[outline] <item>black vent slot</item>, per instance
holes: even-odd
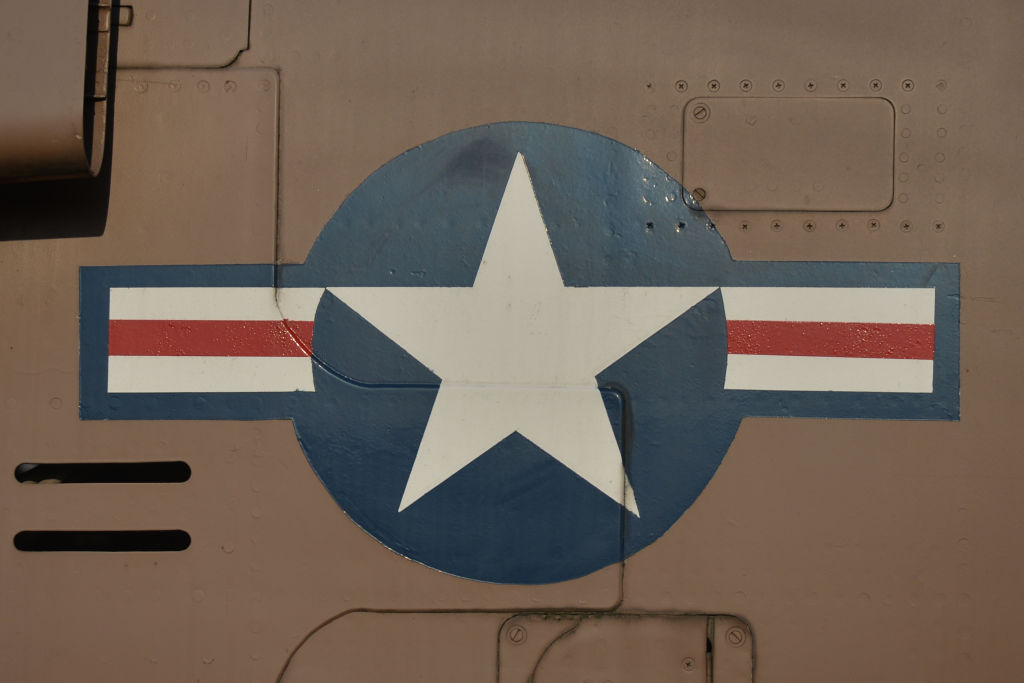
[[[182,530],[163,530],[65,531],[21,531],[14,536],[14,545],[18,550],[30,552],[150,552],[183,551],[191,545],[190,535]]]
[[[15,470],[15,477],[20,483],[178,483],[188,481],[191,475],[191,470],[188,464],[182,461],[159,461],[155,462],[88,463],[77,462],[63,463],[20,463]]]

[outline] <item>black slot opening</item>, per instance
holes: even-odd
[[[191,470],[188,464],[182,461],[160,461],[154,462],[99,463],[20,463],[15,470],[15,477],[19,482],[28,483],[46,482],[51,483],[178,483],[188,481],[191,475]]]
[[[191,542],[190,534],[182,530],[139,530],[91,531],[21,531],[14,536],[14,545],[18,550],[32,552],[70,551],[75,552],[150,552],[181,551],[187,549]]]

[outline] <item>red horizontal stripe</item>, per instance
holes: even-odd
[[[311,355],[313,321],[301,321],[141,320],[109,320],[109,356],[208,356],[299,357]]]
[[[728,353],[735,354],[864,358],[886,358],[931,360],[934,356],[934,325],[922,324],[807,322],[731,320],[727,322],[728,336]]]

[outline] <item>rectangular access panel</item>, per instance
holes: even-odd
[[[893,199],[893,174],[894,109],[885,98],[809,98],[727,97],[690,99],[684,110],[683,185],[698,197],[705,209],[740,210],[843,211],[876,211],[885,209]]]
[[[750,683],[753,679],[753,633],[748,622],[731,615],[680,614],[637,614],[613,612],[555,612],[533,613],[491,612],[383,612],[354,610],[331,619],[309,633],[289,656],[278,678],[284,683],[314,683],[320,681],[357,681],[361,683],[487,681],[502,683],[561,683],[569,681],[643,681],[647,683]]]

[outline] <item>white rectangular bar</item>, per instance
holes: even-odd
[[[217,357],[175,356],[111,356],[108,360],[108,392],[115,393],[289,392],[314,390],[311,359],[307,357]]]
[[[110,288],[110,320],[278,320],[283,319],[310,321],[314,319],[317,306],[324,288],[230,287],[138,287],[138,288]]]
[[[739,390],[812,391],[893,392],[931,393],[933,384],[933,361],[929,360],[756,355],[728,354],[725,388]]]
[[[843,288],[821,287],[722,287],[727,320],[760,320],[806,322],[840,322],[934,324],[935,308],[935,290],[931,288]]]

